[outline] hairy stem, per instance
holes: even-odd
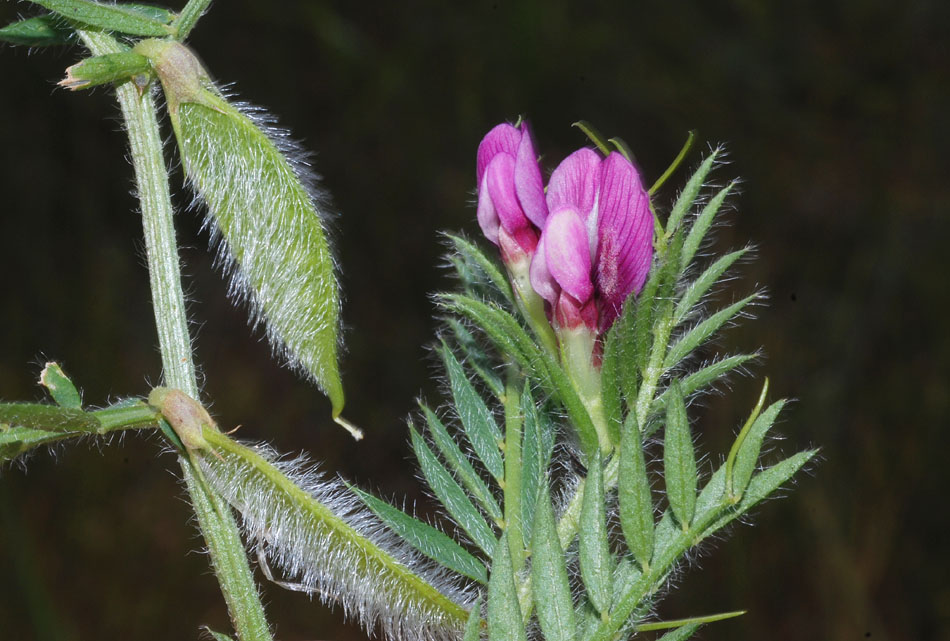
[[[154,102],[149,91],[140,95],[133,83],[125,83],[115,88],[128,134],[143,222],[152,296],[163,367],[163,377],[166,385],[183,391],[194,399],[199,397],[183,296],[167,171],[164,161],[161,136]],[[193,506],[236,632],[241,641],[271,641],[271,636],[235,520],[227,504],[206,485],[191,460],[183,456],[180,460]],[[108,34],[90,31],[79,31],[79,36],[95,56],[123,51],[123,46]]]

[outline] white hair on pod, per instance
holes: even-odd
[[[461,637],[468,611],[476,599],[475,589],[462,577],[435,565],[390,531],[339,478],[327,478],[304,456],[284,458],[267,445],[255,444],[246,448],[247,457],[237,450],[201,457],[201,468],[210,484],[240,512],[246,539],[299,590],[318,595],[327,604],[341,603],[347,617],[356,617],[368,632],[379,629],[386,638],[402,641],[453,641]],[[281,483],[277,473],[286,477]]]

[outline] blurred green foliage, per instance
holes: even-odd
[[[309,147],[342,215],[334,224],[345,299],[347,416],[368,431],[359,445],[331,424],[323,395],[271,362],[266,344],[248,334],[205,250],[206,240],[178,180],[179,229],[206,392],[221,426],[241,425],[244,438],[268,438],[282,451],[308,450],[331,470],[386,493],[422,498],[409,466],[404,420],[419,393],[436,402],[430,293],[446,285],[438,229],[477,231],[472,207],[476,143],[492,124],[526,114],[549,157],[558,159],[585,140],[570,124],[581,117],[628,141],[650,182],[665,168],[691,127],[710,143],[726,142],[733,163],[718,172],[718,181],[743,178],[730,226],[719,229],[719,250],[755,241],[760,257],[742,271],[743,284],[767,286],[772,302],[718,345],[724,353],[764,346],[768,358],[755,370],[770,377],[774,394],[800,399],[785,415],[786,451],[822,445],[824,460],[787,500],[762,507],[754,529],[744,528],[706,556],[660,609],[664,616],[748,608],[747,616],[705,630],[703,639],[921,639],[950,637],[950,559],[945,551],[948,430],[950,335],[946,330],[950,186],[944,154],[950,145],[950,6],[935,0],[899,4],[872,0],[677,3],[567,2],[254,2],[237,0],[215,4],[190,40],[212,73],[246,99],[266,106]],[[110,92],[75,95],[52,89],[79,51],[1,49],[0,238],[0,398],[41,399],[35,380],[46,356],[61,361],[92,406],[146,391],[161,375],[129,168]],[[17,552],[0,554],[0,628],[9,639],[196,638],[198,623],[225,630],[228,617],[195,537],[169,455],[157,458],[158,440],[131,435],[106,447],[75,446],[31,457],[28,475],[15,466],[0,471],[0,547]],[[304,597],[268,586],[269,613],[281,639],[361,639],[363,635]],[[753,381],[739,378],[728,402],[709,398],[700,428],[709,449],[723,452],[758,391]],[[680,173],[657,196],[661,209],[673,199]],[[2,4],[0,22],[7,23],[26,5]],[[778,539],[768,533],[790,530],[799,536]]]

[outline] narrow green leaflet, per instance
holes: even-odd
[[[613,576],[613,558],[609,550],[605,505],[606,499],[603,477],[603,470],[600,452],[596,452],[589,463],[587,476],[583,491],[581,515],[581,527],[578,536],[579,544],[578,551],[581,574],[589,599],[599,613],[608,612],[611,601],[611,584]]]
[[[687,625],[701,625],[713,622],[722,621],[744,615],[747,612],[743,610],[687,618],[675,620],[641,624],[637,625],[637,631],[652,631],[673,628],[679,629]]]
[[[677,304],[674,314],[674,324],[678,324],[684,320],[706,292],[719,281],[720,277],[737,261],[748,253],[748,249],[744,248],[722,256],[704,270],[701,275],[689,284]]]
[[[703,240],[721,206],[736,183],[734,181],[722,189],[710,200],[697,217],[691,226],[689,231],[685,238],[680,259],[683,270],[688,266]]]
[[[642,575],[640,568],[628,557],[622,557],[617,564],[614,573],[611,598],[611,607],[616,606],[622,595],[626,593],[636,581],[640,579]]]
[[[11,44],[32,47],[52,46],[66,44],[74,38],[74,32],[65,25],[63,20],[57,16],[51,15],[43,15],[35,17],[17,21],[0,28],[0,42],[6,42]]]
[[[697,347],[703,343],[724,325],[728,321],[734,317],[752,301],[760,297],[756,292],[719,311],[686,332],[670,349],[664,362],[664,368],[668,370],[677,364]]]
[[[54,362],[47,362],[41,373],[39,383],[45,387],[55,402],[61,407],[75,409],[81,409],[81,398],[79,393],[72,381],[65,374],[60,365]]]
[[[526,641],[526,637],[517,592],[507,536],[504,532],[495,545],[489,581],[487,614],[488,632],[488,641]]]
[[[488,487],[472,466],[468,459],[450,435],[444,425],[433,411],[425,405],[421,405],[432,439],[445,460],[468,491],[482,506],[491,518],[498,520],[503,518],[501,510]]]
[[[451,475],[441,464],[425,443],[422,437],[410,426],[412,444],[424,476],[430,487],[457,525],[469,535],[474,543],[489,555],[495,547],[495,537],[490,527],[472,503],[468,496]]]
[[[138,6],[132,7],[119,4],[109,4],[94,2],[87,0],[30,0],[33,2],[70,20],[78,22],[84,25],[130,35],[161,37],[172,35],[172,30],[166,22],[149,15]]]
[[[480,595],[473,605],[466,623],[462,639],[462,641],[479,641],[481,629],[481,608],[482,598]]]
[[[716,360],[687,376],[682,381],[682,389],[684,394],[688,395],[700,390],[759,356],[758,353],[734,355]]]
[[[492,370],[493,364],[483,345],[479,344],[472,332],[459,320],[451,316],[445,319],[455,338],[455,343],[464,355],[469,366],[474,370],[496,398],[501,398],[504,394],[504,386],[500,378]]]
[[[725,496],[726,489],[725,485],[726,471],[724,465],[719,467],[709,479],[697,498],[694,519],[697,522],[704,522],[713,512],[721,509],[726,505]]]
[[[677,229],[695,201],[708,175],[712,169],[717,157],[721,153],[721,149],[716,149],[702,162],[696,171],[691,177],[677,199],[669,216],[666,228],[667,235],[673,234]]]
[[[668,632],[662,636],[656,641],[685,641],[691,637],[701,627],[702,623],[689,623]]]
[[[544,412],[537,407],[531,393],[530,384],[526,382],[520,403],[524,413],[522,453],[522,496],[521,500],[522,510],[522,524],[525,546],[530,545],[534,516],[534,511],[541,484],[546,482],[545,477],[553,450],[555,438],[555,427]]]
[[[546,641],[572,641],[575,629],[574,611],[563,551],[560,545],[556,530],[555,517],[546,480],[541,485],[541,490],[535,510],[531,548],[532,556],[531,572],[534,598],[538,620]]]
[[[634,363],[625,362],[623,351],[623,342],[628,314],[623,313],[614,323],[608,332],[604,344],[603,356],[601,369],[602,387],[602,397],[604,412],[609,423],[617,425],[623,420],[622,400],[623,392],[631,386],[626,379],[631,376],[634,380],[632,386],[637,387],[637,369]],[[634,300],[627,300],[627,306],[633,306]]]
[[[631,412],[622,432],[619,457],[618,486],[619,513],[621,526],[627,545],[642,568],[648,568],[652,559],[654,543],[654,522],[653,505],[650,484],[647,474],[643,449],[640,438],[640,431],[637,425],[635,412]]]
[[[599,445],[596,430],[584,405],[563,369],[546,353],[541,351],[534,340],[530,338],[520,324],[507,312],[494,305],[475,300],[469,297],[455,294],[449,294],[438,297],[439,304],[448,310],[470,319],[480,327],[502,352],[511,356],[535,378],[545,390],[562,403],[578,433],[579,439],[585,452],[590,452]]]
[[[40,446],[50,444],[69,437],[72,433],[68,432],[53,432],[23,427],[12,427],[0,422],[0,461],[11,460],[32,449]]]
[[[217,632],[205,626],[204,631],[215,641],[234,641],[231,637],[223,633]]]
[[[513,304],[514,298],[508,279],[494,261],[487,257],[476,245],[457,235],[447,234],[447,238],[452,242],[457,252],[462,255],[465,259],[478,266],[485,275],[490,283],[498,290],[509,303]]]
[[[487,583],[488,577],[485,566],[456,542],[439,530],[407,514],[401,510],[353,486],[348,486],[389,528],[420,552],[449,569],[483,584]]]
[[[740,445],[734,462],[732,485],[733,492],[736,496],[740,496],[749,483],[755,470],[764,437],[775,421],[785,404],[783,399],[770,406],[757,417]]]
[[[692,520],[695,510],[697,483],[697,464],[685,404],[679,382],[675,380],[671,385],[666,407],[666,423],[664,441],[664,475],[670,507],[683,529],[687,529]]]
[[[496,479],[502,479],[504,475],[503,460],[499,446],[503,439],[503,435],[496,422],[492,413],[468,379],[463,368],[447,345],[443,342],[441,350],[444,364],[448,374],[455,408],[466,434],[476,453],[491,475]]]

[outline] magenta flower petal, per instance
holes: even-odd
[[[499,245],[499,236],[500,220],[488,192],[487,179],[483,179],[480,184],[479,188],[477,208],[477,221],[483,233],[487,239],[495,245]]]
[[[553,306],[557,302],[560,291],[559,286],[548,268],[545,257],[545,235],[542,233],[539,241],[529,269],[529,277],[531,286],[534,291]]]
[[[477,184],[481,185],[483,177],[491,160],[499,153],[506,153],[515,158],[522,136],[521,132],[510,124],[502,123],[488,132],[480,143],[477,152]]]
[[[597,204],[601,160],[599,154],[588,148],[581,148],[563,160],[550,177],[547,193],[547,204],[550,212],[565,207],[572,207],[579,213],[585,222]]]
[[[609,327],[618,314],[621,307],[630,293],[639,293],[646,279],[652,259],[653,221],[649,206],[649,197],[644,189],[637,170],[621,155],[614,151],[603,162],[601,187],[599,203],[598,242],[595,277],[597,289],[603,304],[601,321],[602,327]]]
[[[552,213],[549,217],[542,235],[545,245],[545,260],[547,268],[560,287],[583,305],[593,294],[593,285],[591,279],[592,268],[587,231],[585,225],[578,212],[571,208],[563,208]]]
[[[548,209],[545,199],[543,180],[537,156],[527,123],[522,125],[522,137],[517,151],[515,171],[515,183],[517,195],[526,216],[539,229],[543,228],[548,213]]]
[[[517,196],[514,180],[516,162],[513,156],[506,153],[500,153],[491,160],[485,173],[485,179],[490,198],[502,226],[512,235],[530,225],[525,215]]]

